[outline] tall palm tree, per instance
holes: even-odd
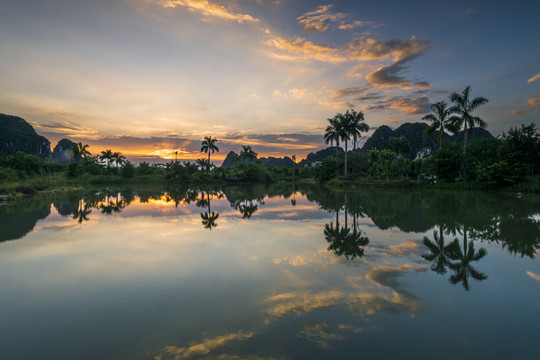
[[[257,158],[257,153],[253,151],[252,147],[248,145],[246,146],[242,145],[242,150],[240,153],[239,157],[242,159],[250,161],[258,159]]]
[[[338,135],[341,141],[345,142],[344,165],[344,177],[347,178],[347,153],[348,151],[347,146],[352,134],[354,133],[353,129],[355,128],[355,123],[354,123],[352,114],[348,111],[344,114],[339,113],[335,116],[337,116],[339,122],[338,131]]]
[[[338,120],[336,116],[332,118],[328,118],[327,120],[329,123],[325,131],[324,138],[326,144],[330,143],[332,147],[334,140],[336,143],[335,155],[336,161],[336,178],[338,175],[338,158],[339,138],[338,129],[340,125]]]
[[[206,136],[202,141],[202,146],[200,151],[208,153],[208,164],[210,164],[210,155],[216,151],[219,152],[219,148],[216,145],[217,139],[210,137],[212,136]],[[209,165],[207,168],[207,174],[209,171]]]
[[[444,101],[440,101],[431,105],[432,113],[424,116],[422,120],[431,122],[431,124],[425,131],[425,135],[429,136],[435,133],[434,139],[435,141],[439,140],[439,147],[442,147],[443,135],[445,130],[452,132],[454,131],[454,126],[451,120],[451,109],[447,107],[447,103]]]
[[[86,157],[91,155],[91,153],[86,149],[90,146],[88,144],[84,144],[84,145],[80,142],[79,142],[72,148],[74,158],[78,161],[82,158],[86,158]]]
[[[488,125],[479,116],[473,116],[472,112],[481,105],[488,103],[488,99],[481,97],[477,97],[473,99],[470,99],[470,93],[471,87],[467,86],[461,94],[455,92],[450,95],[450,100],[455,104],[450,109],[451,113],[456,115],[452,116],[450,120],[454,125],[455,130],[459,131],[463,125],[464,131],[464,151],[465,153],[468,139],[468,130],[470,131],[476,126],[484,128]],[[465,182],[467,172],[466,161],[463,168],[463,176]]]
[[[349,114],[351,119],[351,135],[353,138],[353,150],[356,150],[357,140],[361,137],[361,133],[369,131],[369,125],[364,122],[364,115],[361,111],[357,112],[353,109],[347,110],[346,115]]]

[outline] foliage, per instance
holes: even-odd
[[[433,165],[433,169],[438,179],[441,179],[449,182],[453,182],[459,175],[462,166],[463,158],[463,154],[459,147],[455,144],[449,143],[440,148],[434,155]]]
[[[124,164],[120,170],[120,175],[125,178],[133,178],[135,174],[135,167],[128,159]]]

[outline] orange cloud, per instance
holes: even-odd
[[[353,21],[349,21],[350,16],[347,14],[334,11],[333,10],[334,5],[329,4],[327,5],[323,5],[318,7],[314,10],[306,13],[297,18],[303,30],[317,32],[323,32],[327,30],[331,24],[336,24],[337,28],[341,30],[350,30],[359,26],[372,25],[372,22],[365,22],[357,20]]]
[[[537,74],[531,78],[530,79],[529,78],[527,82],[530,83],[531,83],[539,79],[540,79],[540,73]]]
[[[535,109],[539,109],[540,107],[540,97],[533,97],[535,98],[531,98],[527,99],[527,104],[528,102],[529,106]]]
[[[158,3],[163,6],[169,8],[184,7],[193,12],[196,12],[206,16],[216,17],[225,20],[232,20],[239,23],[250,22],[257,22],[260,20],[248,14],[237,14],[230,11],[222,5],[205,0],[162,0]]]
[[[285,60],[314,60],[332,63],[342,63],[349,60],[341,53],[339,49],[333,47],[322,45],[317,45],[310,41],[308,41],[304,38],[296,38],[295,40],[283,37],[273,37],[265,42],[266,44],[286,53],[287,54],[271,54],[271,56],[277,58]]]
[[[245,334],[242,330],[238,332],[220,336],[213,338],[205,339],[200,343],[196,343],[186,348],[171,346],[165,346],[160,355],[155,356],[154,359],[161,360],[162,358],[178,360],[190,358],[196,356],[206,355],[215,350],[225,346],[232,341],[237,341],[246,340],[250,338],[255,334],[251,332]]]

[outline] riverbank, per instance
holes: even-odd
[[[407,179],[397,180],[375,180],[360,178],[362,179],[333,179],[324,184],[329,189],[335,191],[353,191],[362,190],[368,187],[385,188],[393,189],[416,188],[450,190],[463,191],[461,190],[480,191],[497,191],[521,193],[540,193],[540,176],[526,178],[524,182],[505,187],[494,186],[486,183],[469,182],[465,183],[461,182],[453,182],[455,183],[444,182],[432,183],[424,181],[419,181]]]

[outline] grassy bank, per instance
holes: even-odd
[[[464,191],[462,190],[485,191],[497,191],[527,193],[540,193],[540,176],[528,177],[524,182],[505,187],[500,187],[485,183],[469,182],[465,183],[461,182],[439,182],[434,184],[424,181],[417,181],[408,179],[398,180],[374,180],[361,178],[359,179],[333,179],[325,183],[326,188],[335,191],[352,191],[364,189],[368,187],[401,189],[412,188],[419,188]]]

